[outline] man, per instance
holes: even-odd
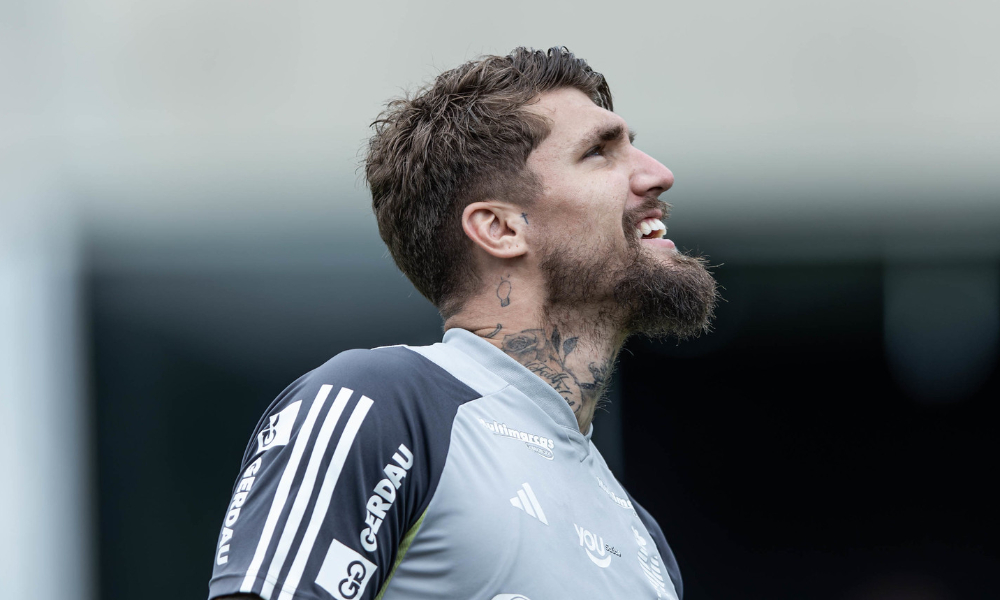
[[[543,52],[519,48],[507,56],[489,56],[444,73],[413,97],[392,101],[376,123],[365,166],[379,229],[398,266],[443,313],[444,342],[426,347],[401,346],[344,352],[290,385],[266,412],[248,448],[218,542],[209,597],[243,594],[259,598],[425,599],[681,598],[683,588],[674,557],[656,522],[621,487],[590,440],[592,420],[619,349],[630,334],[685,337],[706,330],[716,299],[716,285],[700,260],[680,254],[664,235],[667,206],[657,198],[674,184],[671,171],[634,147],[626,123],[614,113],[606,79],[563,48]]]

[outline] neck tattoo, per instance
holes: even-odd
[[[563,339],[557,327],[553,327],[550,334],[544,329],[527,329],[518,333],[506,334],[503,339],[502,350],[552,386],[567,402],[579,419],[582,410],[584,416],[592,415],[609,381],[611,368],[611,360],[603,363],[591,362],[586,366],[589,373],[582,374],[579,368],[571,368],[567,366],[567,360],[577,347],[579,337]]]

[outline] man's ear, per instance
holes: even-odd
[[[463,211],[462,224],[464,232],[477,246],[496,258],[514,258],[526,254],[527,246],[524,237],[523,222],[519,222],[521,211],[509,204],[495,201],[483,201],[469,204]]]

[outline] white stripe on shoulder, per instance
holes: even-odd
[[[287,520],[284,526],[274,555],[269,566],[261,594],[262,598],[269,598],[286,560],[294,538],[300,527],[306,508],[311,497],[318,477],[320,463],[325,456],[333,432],[353,392],[350,388],[341,388],[324,421],[311,452],[304,476],[301,482]],[[245,579],[244,588],[249,583]]]
[[[241,587],[241,592],[251,592],[278,521],[283,510],[302,456],[309,441],[314,424],[332,389],[332,385],[322,385],[319,390],[298,433],[290,456],[279,481],[273,500],[254,554]],[[337,399],[344,393],[343,389]],[[351,391],[347,390],[349,396]]]
[[[306,530],[290,569],[282,585],[278,600],[291,600],[294,596],[309,557],[312,551],[317,535],[329,508],[333,493],[355,438],[373,403],[368,397],[362,396],[353,411],[337,444],[329,464]]]
[[[492,394],[507,386],[508,383],[472,358],[445,343],[436,343],[432,345],[416,347],[407,346],[408,349],[421,355],[433,362],[457,379],[483,396]]]

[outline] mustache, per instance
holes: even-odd
[[[632,231],[635,227],[645,216],[649,212],[657,209],[662,212],[661,220],[665,222],[669,219],[670,211],[672,207],[669,203],[665,202],[654,196],[646,196],[639,205],[625,211],[622,222],[623,230],[627,233]]]

